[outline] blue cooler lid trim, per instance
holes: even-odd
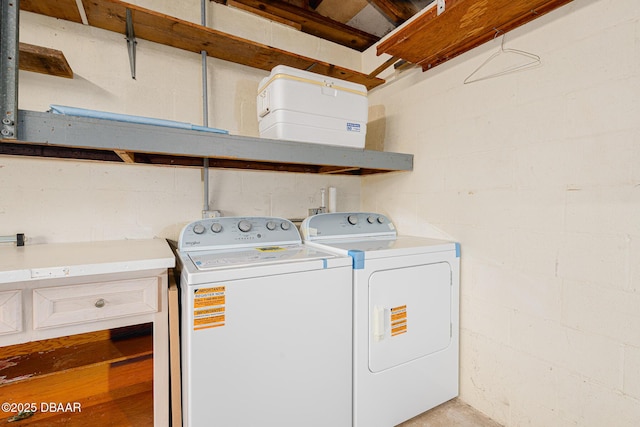
[[[460,258],[460,243],[456,242],[455,244],[456,258]]]
[[[323,269],[327,269],[328,265],[327,259],[322,259],[323,265]]]
[[[353,270],[364,269],[364,260],[365,262],[364,252],[359,250],[349,250],[347,255],[351,256],[352,260],[352,266]]]

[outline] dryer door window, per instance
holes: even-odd
[[[369,278],[369,370],[374,373],[383,371],[444,349],[449,346],[451,339],[451,268],[448,262],[435,263],[374,272]]]

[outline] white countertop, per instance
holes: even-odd
[[[0,284],[7,283],[51,278],[70,277],[165,268],[171,268],[175,266],[175,257],[167,242],[163,239],[147,239],[145,240],[128,240],[70,243],[58,243],[34,245],[26,245],[20,248],[14,245],[0,246]]]

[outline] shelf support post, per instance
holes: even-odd
[[[0,134],[2,138],[9,139],[17,139],[16,130],[16,125],[18,110],[18,86],[19,64],[18,56],[19,54],[19,0],[1,1],[0,38],[0,68],[2,71],[2,76],[0,79],[0,106],[2,113],[0,114],[1,124]]]
[[[136,72],[135,68],[136,64],[136,47],[137,41],[135,37],[131,10],[128,7],[126,10],[126,38],[132,79],[136,79]]]

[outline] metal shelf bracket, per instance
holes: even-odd
[[[136,79],[136,68],[135,70],[136,62],[136,47],[137,41],[135,37],[131,10],[128,7],[126,10],[126,39],[128,51],[132,79]]]

